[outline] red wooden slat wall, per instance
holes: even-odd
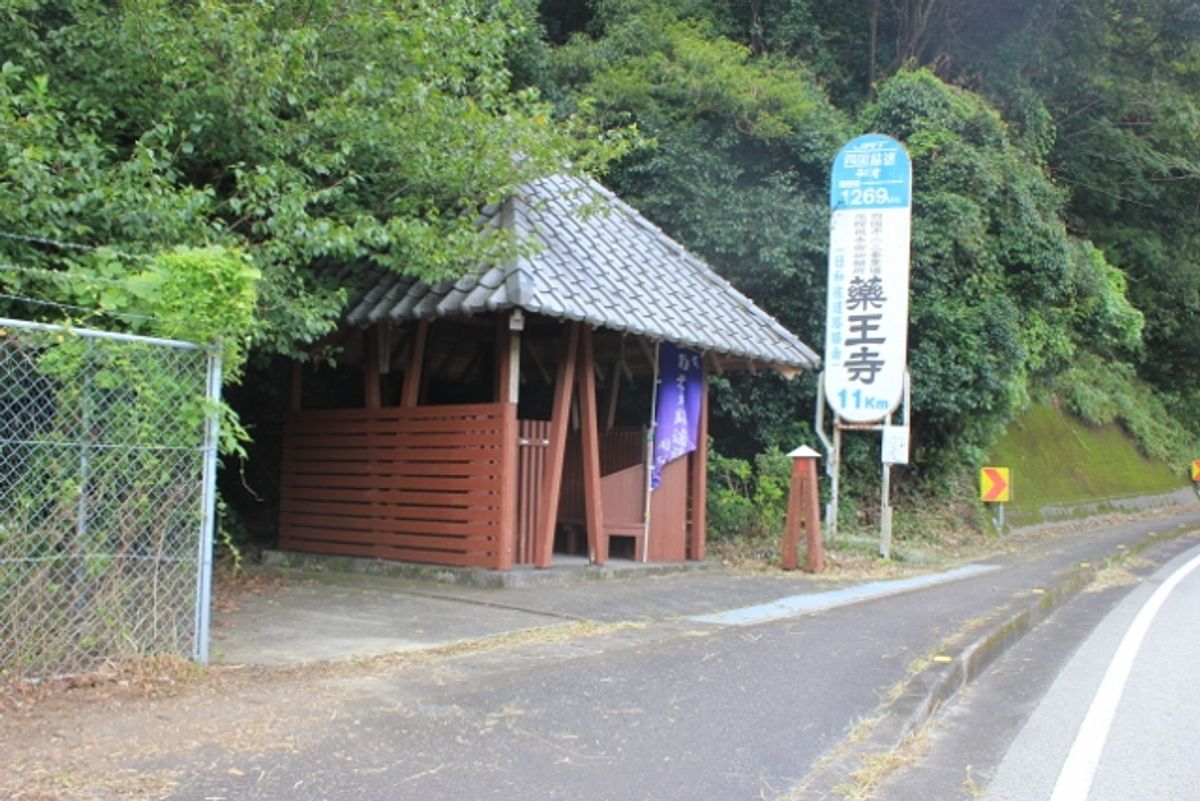
[[[508,439],[516,437],[514,414],[503,403],[448,406],[293,411],[285,426],[281,487],[280,547],[284,549],[463,566],[504,567],[512,529],[512,507],[505,504],[505,469],[513,449],[504,447]]]

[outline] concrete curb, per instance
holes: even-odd
[[[1060,526],[1065,523],[1120,512],[1135,513],[1164,508],[1189,506],[1196,503],[1198,490],[1193,484],[1173,491],[1156,495],[1136,495],[1109,497],[1066,504],[1051,504],[1040,507],[1036,513],[1041,519],[1037,522],[1021,523],[1019,514],[1009,513],[1013,531],[1033,531]]]
[[[400,562],[361,557],[333,556],[278,550],[265,550],[262,555],[262,566],[271,570],[295,570],[319,573],[336,573],[392,576],[442,584],[482,588],[569,587],[593,582],[711,570],[715,566],[708,562],[641,563],[625,560],[611,560],[604,565],[590,565],[584,557],[558,557],[554,567],[541,570],[524,564],[505,571]]]
[[[847,796],[845,788],[855,787],[855,778],[870,758],[895,752],[924,727],[942,707],[1008,649],[1060,607],[1083,591],[1093,580],[1105,564],[1139,553],[1159,543],[1182,536],[1192,529],[1178,528],[1171,531],[1152,534],[1132,546],[1115,549],[1104,557],[1104,564],[1082,563],[1055,576],[1047,587],[1036,589],[1032,598],[1022,598],[1004,607],[992,617],[982,634],[962,647],[946,649],[950,661],[933,664],[909,678],[899,695],[879,710],[868,735],[850,745],[839,747],[827,761],[818,765],[800,785],[784,797],[788,801],[840,801]]]

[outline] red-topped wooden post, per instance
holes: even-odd
[[[786,528],[782,546],[781,565],[784,570],[795,570],[798,565],[798,549],[799,531],[802,520],[805,530],[807,551],[806,568],[811,572],[821,572],[824,567],[823,548],[819,520],[819,503],[816,465],[820,454],[807,446],[802,446],[787,454],[793,461],[793,466],[789,494]]]

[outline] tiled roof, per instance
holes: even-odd
[[[560,175],[538,180],[502,206],[485,209],[485,224],[505,227],[541,243],[536,253],[502,265],[484,266],[462,278],[433,284],[393,274],[386,275],[356,302],[346,317],[354,325],[470,314],[518,308],[530,313],[571,320],[789,369],[815,369],[820,357],[700,260],[595,181]]]

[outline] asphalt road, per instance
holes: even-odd
[[[1000,659],[933,722],[914,750],[916,761],[883,784],[874,797],[883,801],[916,801],[920,799],[993,799],[997,801],[1168,801],[1200,798],[1200,762],[1194,754],[1200,731],[1200,687],[1195,680],[1200,659],[1200,630],[1195,621],[1200,608],[1200,548],[1193,539],[1176,542],[1148,555],[1154,563],[1141,563],[1141,576],[1116,576],[1099,590],[1078,597]]]
[[[1166,549],[1197,543],[1200,513],[1191,511],[1101,528],[1087,528],[1029,544],[983,568],[957,572],[945,583],[912,585],[899,595],[877,596],[870,584],[838,589],[816,587],[801,603],[779,599],[783,617],[757,603],[721,614],[615,615],[622,597],[644,613],[646,592],[712,591],[712,577],[606,586],[609,609],[580,609],[589,619],[559,638],[526,631],[510,642],[371,662],[226,673],[183,693],[70,709],[70,718],[56,719],[50,709],[35,708],[29,719],[0,720],[0,738],[9,766],[0,788],[33,789],[21,799],[144,798],[208,801],[264,799],[298,801],[426,801],[564,799],[591,801],[738,801],[809,798],[795,789],[821,760],[879,711],[890,694],[951,640],[969,640],[1016,598],[1028,601],[1057,576],[1158,532],[1175,531]],[[1058,675],[1040,653],[1031,659],[1036,677],[1020,676],[1020,692],[1000,692],[981,730],[995,741],[986,764],[994,767],[1043,693],[1035,690]],[[1094,626],[1071,623],[1075,602],[1050,619],[1080,638]],[[1081,608],[1101,618],[1100,608],[1124,588],[1084,596]],[[918,799],[952,799],[915,773]],[[464,603],[461,614],[485,616],[491,607]],[[956,764],[949,786],[962,791],[963,766]],[[1035,631],[1068,658],[1073,648]],[[806,605],[823,594],[841,606]],[[596,605],[593,587],[578,596]]]
[[[1127,801],[1131,799],[1200,799],[1200,763],[1194,754],[1200,729],[1200,689],[1195,680],[1200,660],[1200,628],[1195,623],[1200,604],[1200,546],[1175,559],[1122,601],[1097,627],[1060,674],[1007,753],[988,789],[988,797],[1006,801],[1049,798],[1053,801]]]
[[[216,754],[206,750],[141,767],[183,769],[190,778],[173,798],[189,801],[254,798],[329,799],[589,799],[593,801],[713,801],[785,797],[819,759],[850,734],[859,721],[872,715],[913,665],[1061,568],[1091,554],[1106,554],[1132,532],[1119,528],[1060,540],[1049,550],[1022,554],[997,569],[907,593],[759,623],[722,625],[685,618],[654,622],[626,642],[584,652],[530,660],[515,654],[478,663],[469,659],[441,666],[437,673],[381,676],[314,733],[319,734],[291,754]],[[203,767],[225,762],[243,765],[236,775]]]

